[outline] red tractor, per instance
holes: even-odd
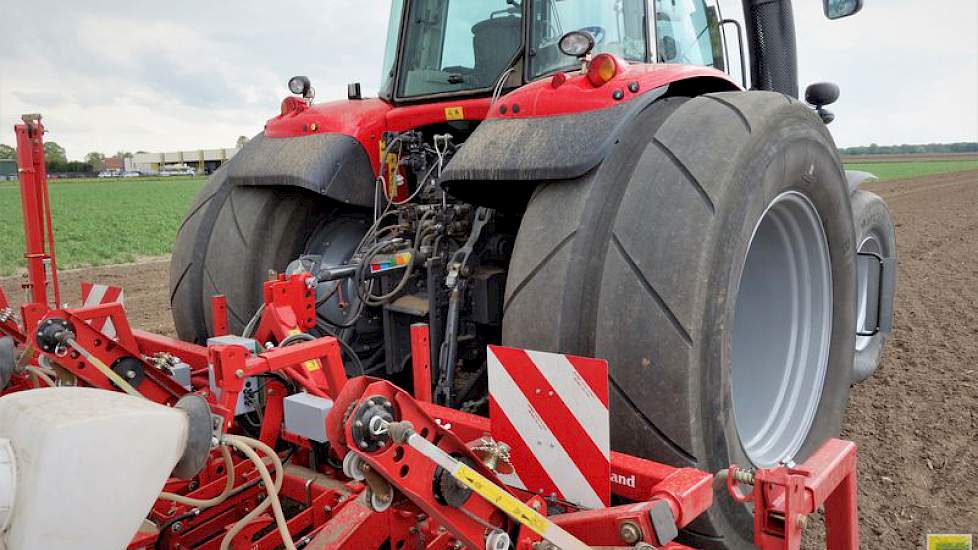
[[[272,271],[316,274],[316,334],[338,337],[350,375],[368,374],[411,387],[411,325],[430,325],[431,389],[437,403],[472,413],[487,408],[486,346],[496,344],[607,359],[610,366],[611,443],[617,451],[712,472],[736,463],[763,467],[800,462],[840,429],[851,385],[876,369],[891,319],[895,249],[889,211],[877,196],[857,188],[870,175],[845,172],[827,125],[840,90],[829,83],[808,87],[805,106],[798,97],[794,24],[790,0],[743,0],[744,23],[722,18],[714,0],[393,0],[380,98],[362,99],[359,84],[350,85],[348,100],[314,105],[310,80],[295,76],[278,115],[207,182],[180,227],[170,271],[171,303],[181,339],[204,343],[211,325],[209,297],[225,294],[232,332],[251,338],[261,317],[262,283]],[[753,541],[749,506],[718,498],[718,503],[683,532],[684,543],[701,548],[745,548]],[[860,10],[861,0],[825,0],[826,15],[835,20]],[[750,91],[729,74],[730,57],[745,59],[749,56]]]

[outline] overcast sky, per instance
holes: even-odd
[[[122,0],[91,2],[40,0],[0,0],[0,143],[13,144],[12,125],[26,112],[43,112],[52,139],[63,145],[74,160],[91,151],[143,150],[152,151],[233,146],[237,136],[257,134],[266,119],[276,114],[290,75],[309,74],[321,100],[344,98],[346,83],[360,80],[366,93],[376,94],[388,18],[388,0],[293,0],[289,2],[246,0],[219,2]],[[833,108],[839,118],[831,127],[840,146],[978,140],[978,0],[866,0],[866,9],[856,17],[831,23],[821,16],[820,0],[795,0],[802,85],[823,79],[840,83],[843,97]],[[722,6],[735,5],[737,0],[722,0]]]

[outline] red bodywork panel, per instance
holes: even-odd
[[[630,64],[618,58],[619,71],[613,79],[599,87],[595,87],[586,76],[576,72],[572,74],[566,73],[566,81],[555,87],[555,83],[561,81],[562,77],[551,77],[534,82],[518,89],[503,97],[488,118],[524,118],[562,115],[592,111],[611,107],[635,99],[643,94],[671,83],[694,78],[707,77],[721,80],[736,88],[737,84],[726,73],[707,67],[667,64]],[[638,84],[638,92],[631,92],[630,85]],[[615,92],[622,92],[621,100],[615,98]]]
[[[563,73],[557,78],[565,82],[554,88],[554,77],[547,77],[524,86],[503,97],[490,113],[490,98],[460,99],[396,107],[380,99],[344,100],[310,106],[295,98],[287,98],[283,103],[284,113],[269,120],[265,126],[265,137],[283,138],[325,133],[337,133],[354,137],[362,144],[377,174],[380,166],[380,141],[384,131],[400,132],[434,124],[460,120],[479,121],[487,119],[540,117],[580,113],[607,108],[632,100],[647,92],[674,82],[703,77],[718,79],[733,88],[739,87],[727,74],[708,67],[664,64],[630,64],[618,58],[619,72],[613,79],[600,87],[593,86],[586,76],[579,73]],[[634,83],[638,85],[638,92],[632,92],[628,86]],[[622,91],[621,100],[614,97],[615,91]]]

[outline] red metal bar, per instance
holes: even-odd
[[[840,483],[825,501],[826,546],[828,550],[843,550],[859,548],[858,510],[857,471],[854,466],[851,471]]]
[[[826,443],[802,465],[793,468],[783,467],[761,470],[754,474],[754,490],[745,496],[736,489],[733,475],[737,468],[733,465],[726,484],[734,499],[743,502],[753,502],[755,513],[755,544],[762,550],[798,550],[810,515],[825,507],[826,545],[827,550],[855,550],[859,548],[856,479],[857,457],[855,443],[833,439]]]
[[[488,418],[425,402],[418,402],[418,407],[428,415],[451,431],[462,440],[468,442],[474,441],[490,434],[491,430],[490,422]]]
[[[660,505],[659,501],[635,503],[608,508],[567,513],[553,516],[550,520],[590,546],[605,547],[613,547],[625,544],[634,544],[638,541],[643,541],[657,547],[661,545],[652,523],[651,516],[655,507]],[[632,530],[634,540],[623,540],[622,533],[626,529]]]
[[[208,364],[208,351],[206,347],[200,346],[174,339],[139,330],[134,330],[133,334],[140,350],[146,355],[153,355],[157,353],[166,353],[178,357],[195,370],[206,368]]]
[[[23,124],[16,125],[17,155],[25,239],[25,257],[27,266],[28,280],[24,285],[28,292],[32,303],[48,306],[47,279],[45,264],[50,258],[45,246],[45,235],[46,173],[44,166],[43,136],[44,128],[40,121],[40,117],[30,118],[25,115]]]
[[[612,490],[615,494],[636,501],[643,501],[648,499],[652,494],[654,486],[660,483],[675,472],[676,468],[622,453],[611,451]]]
[[[124,308],[119,302],[112,302],[81,308],[64,310],[73,317],[85,321],[90,321],[95,319],[108,318],[112,321],[116,334],[116,340],[123,346],[131,350],[138,350],[138,345],[135,339]]]
[[[321,532],[322,534],[314,539],[306,546],[306,550],[338,550],[358,548],[379,548],[387,539],[390,533],[388,513],[376,513],[369,509],[361,501],[357,500],[342,508],[333,518]]]
[[[13,338],[16,345],[23,345],[27,339],[16,323],[13,317],[14,311],[7,298],[2,288],[0,288],[0,335],[5,334]]]
[[[284,398],[288,393],[285,385],[281,381],[274,380],[266,383],[266,404],[262,419],[261,429],[259,439],[267,445],[274,448],[281,434],[282,426],[284,418]]]
[[[432,402],[432,389],[430,355],[429,338],[429,326],[424,323],[417,323],[410,326],[411,342],[412,366],[414,398],[422,402]]]
[[[48,254],[50,265],[50,271],[54,297],[54,308],[63,307],[64,305],[61,300],[59,279],[54,242],[53,226],[48,184],[46,169],[46,165],[43,159],[43,143],[39,142],[44,133],[42,131],[39,140],[38,145],[41,156],[41,160],[38,165],[37,172],[40,176],[39,181],[47,235]]]
[[[168,376],[160,372],[143,359],[141,351],[129,346],[136,341],[131,334],[122,306],[116,302],[87,309],[100,311],[99,316],[105,316],[106,312],[116,311],[111,316],[120,339],[116,341],[94,328],[82,317],[75,315],[75,311],[85,313],[86,309],[74,310],[51,310],[40,322],[57,319],[68,320],[74,333],[74,340],[86,351],[110,368],[118,361],[125,358],[141,363],[143,378],[139,383],[134,385],[135,389],[149,400],[163,404],[173,404],[182,396],[187,393],[186,389]],[[110,390],[117,390],[116,385],[84,356],[74,349],[66,349],[64,354],[41,352],[54,362],[90,386]],[[33,337],[35,349],[41,349]]]
[[[432,482],[436,477],[439,466],[408,445],[382,445],[374,450],[358,449],[361,458],[369,465],[371,470],[393,483],[399,493],[405,496],[427,515],[454,535],[457,540],[469,548],[481,548],[485,546],[486,524],[508,531],[512,521],[487,500],[480,498],[470,498],[458,507],[440,505]],[[424,412],[420,404],[407,393],[386,381],[377,381],[366,386],[360,395],[355,397],[353,410],[369,407],[384,400],[390,403],[397,412],[400,420],[411,422],[417,434],[433,442],[446,453],[460,457],[493,483],[502,486],[495,473],[485,467],[458,436]],[[352,431],[357,419],[354,414],[344,419],[343,440],[356,448]],[[347,410],[345,402],[338,399],[331,416],[338,410]],[[330,444],[339,449],[345,442],[331,438]]]
[[[211,298],[212,322],[212,335],[216,337],[228,335],[229,331],[227,304],[226,296],[222,295],[218,295]]]

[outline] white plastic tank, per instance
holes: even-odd
[[[9,505],[9,525],[4,532],[0,546],[9,550],[123,550],[137,531],[183,452],[188,432],[188,419],[185,412],[122,393],[86,388],[65,387],[24,391],[0,398],[0,448],[7,439],[14,456],[13,465],[0,456],[0,529],[3,525],[4,503]],[[15,475],[15,488],[3,483],[4,475]]]

